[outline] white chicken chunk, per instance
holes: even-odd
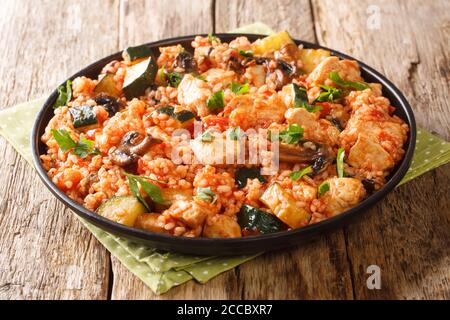
[[[230,126],[235,127],[239,126],[241,129],[246,130],[250,128],[266,128],[273,123],[282,123],[284,120],[284,115],[286,107],[281,97],[276,93],[268,98],[264,96],[245,94],[247,95],[240,95],[231,100],[227,107],[232,109],[229,119],[230,119]]]
[[[343,146],[348,152],[348,163],[354,167],[371,171],[386,171],[392,168],[396,162],[400,161],[404,153],[402,146],[406,142],[408,129],[400,118],[389,114],[390,107],[384,100],[380,101],[370,89],[365,91],[354,93],[350,105],[354,110],[350,118],[344,131],[340,132],[340,138]]]
[[[321,198],[326,204],[326,208],[324,212],[327,216],[334,216],[341,213],[357,204],[362,201],[365,196],[366,192],[364,187],[360,180],[353,178],[338,178],[337,177],[326,180],[329,184],[330,188]]]
[[[194,77],[190,74],[186,74],[183,78],[178,87],[178,102],[182,105],[187,107],[191,110],[195,111],[199,116],[206,116],[209,112],[206,106],[206,101],[212,93],[210,88],[206,82]]]
[[[213,216],[208,216],[204,226],[203,232],[203,236],[209,238],[230,238],[241,237],[241,229],[239,225],[234,218],[221,214],[217,214]]]
[[[311,86],[317,86],[323,84],[329,85],[333,85],[333,82],[329,78],[329,74],[334,71],[338,73],[341,78],[346,81],[359,81],[363,80],[360,75],[360,70],[358,65],[356,61],[348,60],[341,60],[336,57],[328,57],[321,62],[309,75],[306,81]]]
[[[339,140],[339,136],[340,132],[336,127],[327,120],[323,119],[319,119],[319,114],[316,112],[310,112],[303,108],[290,108],[286,111],[285,116],[288,124],[297,124],[304,129],[304,138],[315,142],[322,143],[326,144],[330,146],[334,146],[338,144]]]
[[[194,229],[202,226],[207,216],[217,213],[217,206],[213,206],[203,201],[197,201],[193,200],[178,200],[174,202],[166,212],[173,218],[182,222],[191,228]]]
[[[245,151],[244,147],[236,140],[227,139],[223,134],[216,133],[212,141],[202,141],[201,136],[190,141],[191,148],[198,162],[207,165],[213,165],[224,164],[237,163],[239,159],[244,159]]]

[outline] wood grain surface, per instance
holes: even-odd
[[[394,299],[450,298],[450,215],[449,196],[450,164],[442,167],[398,188],[357,223],[323,236],[301,247],[266,254],[219,276],[204,285],[192,281],[158,297],[107,252],[81,225],[71,212],[63,207],[46,189],[29,166],[4,140],[0,139],[0,241],[0,299],[304,299]],[[132,0],[58,0],[52,1],[4,0],[0,12],[0,83],[1,108],[45,95],[64,79],[87,64],[127,46],[180,35],[225,31],[256,21],[262,21],[276,30],[287,29],[296,38],[319,43],[352,55],[366,62],[386,75],[405,93],[414,109],[418,124],[450,140],[449,95],[449,63],[448,56],[450,25],[448,1],[389,0],[357,0],[336,2],[329,0],[261,0],[196,0],[190,1]],[[381,266],[382,290],[368,290],[366,268],[371,265]]]

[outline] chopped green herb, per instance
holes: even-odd
[[[291,173],[289,175],[291,179],[295,181],[300,179],[302,177],[308,174],[313,172],[312,167],[310,166],[307,167],[301,170],[295,171]]]
[[[316,99],[316,101],[321,102],[332,102],[340,98],[342,94],[342,91],[336,88],[329,86],[324,85],[320,85],[320,87],[325,91],[322,91]]]
[[[336,160],[336,164],[337,174],[339,178],[341,178],[345,176],[344,169],[344,162],[345,152],[344,148],[340,147],[338,151]]]
[[[180,82],[182,81],[183,75],[177,72],[167,72],[165,73],[169,86],[170,86],[175,88],[179,86]]]
[[[201,141],[206,142],[211,142],[213,141],[215,137],[208,131],[206,131],[206,132],[202,134],[201,139]]]
[[[248,50],[244,51],[245,50],[239,50],[239,55],[241,55],[247,57],[253,57],[253,52],[252,50]]]
[[[72,99],[72,82],[71,80],[67,80],[66,84],[58,87],[58,97],[53,107],[55,109],[62,106],[66,106],[68,102]]]
[[[159,187],[145,180],[147,178],[125,173],[127,177],[131,191],[149,211],[150,209],[147,203],[140,192],[139,185],[143,188],[142,189],[153,202],[160,204],[166,204],[166,201],[163,199],[161,191]]]
[[[207,188],[198,188],[197,191],[196,197],[200,199],[210,203],[213,204],[217,201],[218,197],[209,187]]]
[[[208,99],[206,103],[207,103],[207,108],[211,111],[216,111],[225,107],[224,96],[224,94],[223,89],[212,94]]]
[[[324,194],[330,190],[330,185],[328,181],[325,181],[321,183],[318,188],[318,196],[320,197],[324,195]]]
[[[242,84],[242,85],[238,83],[232,82],[230,85],[230,87],[233,93],[238,94],[236,95],[244,94],[249,92],[249,87],[248,83]]]
[[[229,138],[232,140],[239,140],[240,138],[240,137],[244,135],[242,132],[240,127],[238,126],[239,127],[234,127],[234,128],[230,130],[229,134]]]
[[[304,130],[303,128],[296,124],[290,124],[287,129],[281,132],[280,131],[279,137],[280,141],[284,143],[291,144],[295,144],[299,142],[302,139]]]
[[[241,189],[245,187],[247,183],[247,179],[252,179],[256,178],[262,183],[266,183],[266,179],[261,175],[260,170],[259,168],[251,168],[241,167],[243,168],[238,168],[235,173],[235,179],[239,189]]]
[[[339,72],[334,71],[329,74],[329,79],[330,79],[335,83],[340,86],[344,88],[352,88],[358,90],[364,90],[368,88],[369,88],[369,86],[366,82],[360,81],[355,82],[343,80],[338,73]]]
[[[208,40],[212,45],[215,42],[219,44],[221,43],[221,40],[217,37],[215,36],[211,33],[209,33],[208,36]]]
[[[205,82],[207,82],[206,78],[202,75],[194,75],[195,78],[201,80]]]
[[[71,137],[69,132],[65,130],[58,130],[52,129],[51,132],[62,152],[71,151],[72,155],[73,154],[81,158],[85,158],[89,155],[93,155],[100,154],[99,150],[94,148],[94,141],[89,140],[82,136],[78,142],[75,142]]]
[[[307,92],[306,88],[302,86],[298,86],[297,84],[293,83],[292,85],[294,93],[293,96],[293,102],[294,108],[304,108],[309,112],[314,112],[322,110],[323,109],[319,106],[314,106],[310,104],[309,105],[308,99]]]

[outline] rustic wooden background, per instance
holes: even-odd
[[[81,225],[77,219],[48,192],[32,169],[4,140],[0,141],[0,299],[167,299],[178,298],[253,299],[333,299],[450,298],[450,219],[449,196],[450,165],[442,167],[398,188],[358,223],[319,238],[309,245],[264,255],[216,278],[205,285],[192,282],[174,289],[162,296],[156,296],[104,249]],[[68,0],[3,0],[0,9],[0,109],[45,95],[68,76],[87,64],[127,46],[179,35],[224,31],[256,21],[265,22],[276,30],[286,29],[297,38],[320,43],[357,57],[384,73],[405,92],[414,109],[418,124],[450,140],[449,93],[450,4],[447,0],[356,0],[350,1],[294,0],[176,0],[165,1],[89,0],[78,1]],[[369,290],[366,286],[366,268],[373,263],[381,267],[382,290]]]

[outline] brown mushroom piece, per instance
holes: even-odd
[[[159,139],[154,139],[151,135],[147,133],[143,139],[141,134],[136,131],[130,131],[124,135],[118,147],[112,148],[109,153],[110,157],[114,164],[124,167],[132,164],[136,162],[138,158],[146,153],[150,148],[152,146],[163,142]]]
[[[331,163],[334,158],[332,150],[329,146],[325,145],[319,145],[313,144],[315,148],[307,148],[301,145],[295,145],[280,143],[279,146],[279,159],[281,162],[294,163],[308,163],[312,165],[313,172],[317,173],[323,169],[327,163]]]

